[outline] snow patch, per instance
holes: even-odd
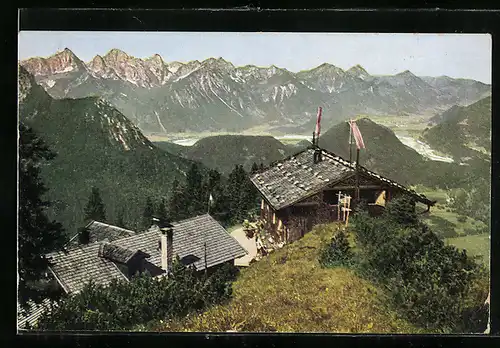
[[[158,114],[156,110],[154,112],[156,116],[158,122],[160,126],[164,132],[167,132],[160,119]]]
[[[124,148],[126,151],[130,150],[130,148],[127,144],[123,138],[121,134],[118,134],[118,138],[120,142],[121,142],[124,147]]]
[[[54,71],[54,74],[60,73],[64,73],[73,71],[74,69],[74,67],[73,66],[69,66],[61,70],[58,70]]]
[[[187,77],[194,72],[200,69],[203,66],[200,66],[189,72],[184,75],[181,76],[175,79],[173,82],[178,82],[178,81],[183,79]]]
[[[278,92],[278,88],[276,85],[274,88],[274,94],[272,98],[275,102],[276,100],[276,99]]]
[[[239,115],[240,117],[244,118],[244,116],[235,109],[228,104],[213,90],[212,85],[210,80],[208,81],[209,87],[210,89],[213,94],[223,103],[229,108]]]
[[[53,80],[46,80],[45,83],[48,87],[48,88],[52,88],[55,84],[55,81]]]
[[[127,77],[126,80],[127,81],[130,83],[134,84],[134,85],[138,86],[137,82]]]

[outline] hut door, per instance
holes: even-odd
[[[303,237],[306,232],[307,224],[307,218],[303,217],[300,220],[299,226],[300,230],[300,236]]]
[[[308,231],[308,232],[312,230],[313,224],[314,220],[313,222],[313,218],[312,216],[308,216],[307,218],[306,225],[306,231]]]

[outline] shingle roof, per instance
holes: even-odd
[[[210,215],[207,214],[173,223],[173,247],[174,255],[178,255],[181,259],[190,255],[195,256],[193,266],[198,270],[205,270],[204,259],[204,243],[207,243],[207,267],[211,267],[246,255],[246,250],[215,220]],[[95,242],[68,250],[49,254],[52,265],[50,268],[57,280],[68,293],[79,291],[91,280],[99,284],[106,285],[110,283],[112,279],[127,279],[114,263],[109,259],[99,256],[99,249],[102,243]],[[117,239],[110,244],[126,250],[139,250],[149,255],[147,262],[161,268],[161,252],[159,245],[161,230],[155,226],[144,232],[135,234],[133,236]]]
[[[311,147],[301,151],[283,160],[275,162],[268,168],[261,172],[252,175],[250,179],[256,187],[275,210],[284,208],[300,201],[320,191],[327,186],[344,179],[354,174],[356,169],[355,164],[351,163],[336,155],[323,149],[317,148],[321,151],[322,161],[315,163],[313,159],[315,149]],[[427,204],[433,205],[435,202],[429,200],[424,196],[417,193],[391,180],[381,176],[361,166],[359,168],[361,173],[372,178],[377,181],[382,182],[390,186],[399,188],[412,196],[418,201]]]
[[[106,240],[111,242],[117,239],[130,236],[135,234],[135,232],[130,230],[107,224],[102,222],[96,221],[92,221],[85,226],[89,232],[89,243]],[[69,242],[70,245],[78,245],[78,234],[77,234],[71,238]]]
[[[192,254],[197,261],[192,264],[197,270],[201,270],[205,269],[204,262],[204,244],[206,241],[207,247],[207,267],[211,267],[218,264],[246,255],[246,250],[214,219],[210,215],[206,214],[178,222],[172,223],[173,227],[173,249],[174,255],[178,255],[182,259]],[[148,261],[160,267],[161,265],[161,251],[158,247],[159,237],[161,232],[159,228],[155,226],[147,231],[128,238],[123,238],[112,243],[127,248],[136,248],[151,255]]]
[[[125,264],[137,254],[142,252],[139,250],[134,250],[126,248],[107,242],[102,242],[99,248],[98,255],[102,257],[106,258],[112,261],[120,263]],[[149,254],[142,253],[145,257],[149,257]]]
[[[29,308],[25,311],[22,310],[19,302],[17,305],[18,316],[18,320],[17,327],[20,329],[24,329],[27,322],[32,328],[36,324],[41,315],[46,311],[50,309],[50,299],[44,299],[39,305],[31,301],[29,303]]]
[[[67,251],[61,251],[52,253],[47,255],[52,265],[49,268],[66,293],[79,292],[91,280],[98,284],[107,285],[114,279],[128,280],[125,276],[112,261],[99,256],[100,241],[85,245],[80,245]]]

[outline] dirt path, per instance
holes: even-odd
[[[255,242],[255,238],[248,239],[245,234],[243,227],[239,227],[231,232],[231,234],[242,246],[242,247],[246,249],[248,253],[246,256],[236,259],[235,260],[235,266],[249,266],[249,262],[256,257],[257,253],[256,243]]]

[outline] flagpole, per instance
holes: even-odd
[[[359,156],[360,150],[361,149],[357,148],[356,155],[356,199],[359,203],[360,196],[359,187]]]
[[[350,120],[349,123],[349,155],[349,162],[352,163],[352,126],[351,124],[352,120]]]

